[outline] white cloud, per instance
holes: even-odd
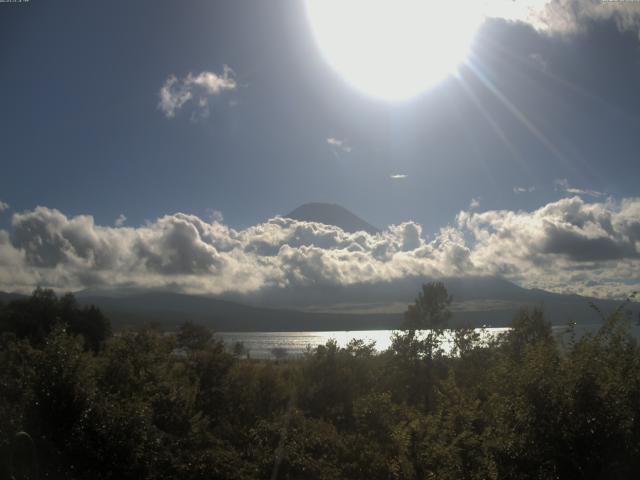
[[[397,180],[404,179],[408,178],[408,175],[404,174],[393,174],[389,176],[391,177],[389,178]]]
[[[470,261],[488,274],[501,274],[524,285],[556,290],[571,288],[578,293],[599,293],[597,287],[606,280],[611,285],[615,284],[622,290],[628,291],[625,283],[633,282],[640,283],[639,275],[629,267],[640,268],[640,199],[627,199],[617,203],[610,200],[599,203],[587,203],[578,196],[559,200],[532,212],[494,211],[479,213],[461,212],[458,217],[458,228],[471,234],[474,240]],[[587,282],[596,282],[590,288]]]
[[[419,224],[408,222],[391,226],[379,234],[345,232],[337,227],[279,217],[238,231],[225,225],[219,216],[210,222],[193,215],[178,213],[165,216],[139,227],[113,227],[96,225],[92,216],[85,215],[68,217],[60,211],[43,207],[13,215],[11,232],[0,230],[0,289],[28,291],[37,285],[73,290],[95,285],[165,287],[194,293],[251,292],[273,287],[323,285],[345,285],[398,280],[411,276],[430,276],[501,275],[524,286],[602,296],[624,295],[640,282],[640,198],[589,203],[576,196],[559,200],[532,211],[493,210],[483,212],[461,211],[453,225],[442,229],[430,240],[426,239]]]
[[[334,137],[328,137],[326,140],[327,144],[346,153],[350,153],[352,151],[352,147],[348,145],[348,143],[344,140],[338,139]]]
[[[535,186],[530,186],[528,187],[515,187],[513,188],[513,192],[517,194],[524,193],[531,193],[537,190]]]
[[[159,94],[160,98],[158,108],[163,111],[167,118],[173,118],[180,109],[190,101],[196,106],[191,116],[198,115],[205,118],[209,113],[209,101],[211,97],[217,96],[226,91],[233,91],[238,87],[232,69],[224,64],[222,75],[205,71],[195,75],[191,73],[179,80],[174,74],[169,76],[160,90]]]
[[[224,217],[222,212],[218,210],[212,209],[207,209],[206,213],[207,213],[208,216],[212,223],[221,223],[224,221]]]
[[[469,209],[472,210],[478,209],[480,206],[480,198],[478,197],[474,198],[472,198],[469,205]]]
[[[0,202],[0,212],[2,212],[10,208],[9,204],[5,202],[1,201]]]
[[[604,193],[598,191],[586,189],[581,189],[572,187],[569,183],[567,179],[557,179],[554,183],[556,188],[565,192],[572,195],[587,195],[593,197],[603,197]]]
[[[124,214],[120,214],[116,219],[114,223],[115,226],[118,227],[123,227],[126,222],[127,218]]]

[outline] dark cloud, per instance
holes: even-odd
[[[522,0],[516,1],[506,0],[504,1],[488,2],[486,8],[488,16],[523,22],[530,24],[536,29],[547,32],[564,34],[581,32],[592,22],[602,20],[613,20],[621,31],[636,30],[640,24],[640,12],[635,1],[570,0]]]
[[[190,217],[183,215],[167,216],[156,223],[157,235],[141,236],[137,238],[134,247],[140,258],[151,271],[167,275],[182,274],[198,274],[213,273],[222,266],[224,262],[213,244],[207,242],[200,224],[200,220],[194,222]]]
[[[626,241],[617,241],[611,237],[605,236],[590,238],[579,232],[573,230],[560,228],[556,225],[548,225],[545,231],[544,239],[540,249],[542,253],[565,255],[572,260],[582,262],[586,261],[593,262],[615,260],[621,260],[629,258],[638,258],[638,252],[633,243]]]

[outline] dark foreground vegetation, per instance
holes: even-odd
[[[456,330],[454,356],[442,353],[443,330],[447,325],[449,299],[442,284],[428,284],[406,314],[406,330],[397,334],[390,349],[375,355],[374,346],[355,341],[344,349],[331,342],[300,359],[279,362],[242,360],[241,347],[231,354],[203,328],[186,324],[177,335],[168,336],[151,326],[112,335],[107,321],[97,309],[79,307],[70,295],[58,299],[52,292],[37,290],[31,298],[0,306],[0,478],[121,479],[473,479],[640,478],[640,351],[621,309],[603,321],[602,327],[591,335],[557,344],[541,311],[522,311],[514,320],[511,331],[486,344],[471,330]],[[429,335],[419,335],[415,330],[432,328]]]

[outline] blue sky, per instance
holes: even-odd
[[[601,22],[584,34],[561,38],[535,32],[529,25],[492,21],[481,31],[476,43],[477,62],[500,90],[547,136],[566,160],[561,161],[466,68],[461,69],[478,98],[510,140],[520,159],[506,147],[456,79],[449,79],[412,101],[391,103],[365,96],[341,79],[321,57],[311,35],[301,1],[266,2],[41,2],[4,6],[0,17],[3,45],[2,51],[0,128],[3,133],[3,174],[0,184],[3,200],[19,210],[46,205],[71,213],[92,213],[100,222],[110,222],[123,212],[133,224],[178,210],[203,215],[209,209],[220,210],[230,224],[247,225],[290,210],[307,201],[328,201],[342,204],[379,226],[414,218],[430,230],[439,228],[477,196],[486,208],[528,208],[558,196],[553,181],[564,178],[577,187],[623,196],[637,194],[640,97],[636,94],[640,78],[637,36],[632,32],[620,33],[613,21]],[[157,107],[159,90],[169,75],[221,71],[224,64],[233,68],[240,87],[215,101],[208,118],[194,124],[187,110],[169,121]],[[334,151],[325,141],[329,136],[349,142],[351,152]],[[551,73],[540,72],[531,54],[545,60]],[[514,195],[513,187],[537,187],[534,194]],[[397,173],[409,175],[402,182],[388,177]]]
[[[304,2],[289,0],[257,1],[120,1],[104,2],[32,0],[24,4],[0,4],[0,111],[1,153],[0,200],[10,207],[0,214],[0,226],[9,230],[13,214],[44,206],[69,216],[92,215],[98,225],[113,225],[121,213],[128,226],[138,226],[178,211],[207,219],[213,210],[222,212],[226,224],[233,228],[247,228],[310,201],[339,203],[379,227],[411,220],[421,225],[423,236],[435,236],[441,227],[455,224],[458,212],[471,208],[481,211],[531,211],[577,193],[587,203],[638,197],[640,130],[640,70],[636,13],[624,10],[617,14],[585,9],[570,27],[501,18],[488,19],[478,32],[469,61],[458,72],[417,97],[403,102],[391,102],[366,96],[339,76],[320,54],[306,19]],[[235,87],[206,97],[206,109],[191,99],[169,117],[159,107],[160,91],[173,74],[179,85],[205,71],[221,77],[227,65]],[[570,7],[572,1],[549,2]]]

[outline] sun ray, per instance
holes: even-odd
[[[516,105],[503,94],[495,84],[483,71],[482,67],[478,61],[472,57],[469,60],[468,64],[471,70],[482,83],[503,105],[516,119],[520,121],[525,128],[560,162],[568,169],[575,170],[571,163],[564,153],[557,147],[554,144]]]
[[[511,154],[521,168],[529,175],[531,175],[531,169],[522,155],[508,137],[501,126],[497,122],[485,107],[462,75],[457,75],[456,78],[467,96],[472,102],[488,123],[493,131]]]

